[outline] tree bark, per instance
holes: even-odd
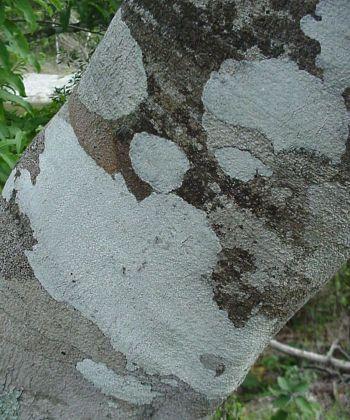
[[[0,381],[3,385],[2,405],[9,404],[22,419],[99,419],[118,418],[188,419],[204,417],[241,383],[253,363],[276,332],[350,257],[350,159],[349,145],[350,61],[349,32],[350,3],[346,0],[258,0],[130,0],[123,3],[69,102],[33,142],[6,184],[0,207],[0,314],[1,320]]]

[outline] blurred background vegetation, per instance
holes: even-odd
[[[38,133],[65,102],[118,7],[122,0],[0,0],[0,191],[15,164],[34,136]],[[229,398],[215,414],[213,420],[228,419],[350,419],[350,372],[343,372],[327,364],[320,364],[282,354],[268,348],[256,363],[237,392]],[[350,360],[350,265],[346,265],[325,288],[291,319],[277,337],[280,342],[321,354],[327,354],[330,347],[336,343],[334,356],[343,360]],[[64,86],[54,91],[49,102],[45,105],[31,104],[27,99],[23,78],[25,74],[35,71],[61,75],[71,74],[69,82]],[[5,414],[0,412],[0,418],[6,420]]]

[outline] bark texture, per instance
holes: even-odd
[[[350,164],[349,135],[350,51],[350,3],[346,0],[282,0],[127,0],[119,10],[75,92],[65,106],[34,142],[8,180],[0,204],[0,314],[1,320],[0,381],[3,385],[2,404],[13,404],[12,411],[22,419],[66,418],[89,419],[127,418],[178,419],[202,418],[239,385],[271,337],[323,285],[350,256]]]

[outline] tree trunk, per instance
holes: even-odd
[[[188,419],[204,417],[238,386],[271,337],[333,275],[350,254],[350,152],[348,147],[350,90],[349,0],[171,0],[128,0],[118,12],[68,103],[33,142],[6,184],[0,209],[0,306],[1,326],[0,377],[4,392],[0,408],[5,406],[24,419],[96,419],[121,418]]]

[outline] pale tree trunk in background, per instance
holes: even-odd
[[[129,0],[117,14],[70,101],[35,140],[5,186],[0,215],[0,315],[1,319],[0,376],[5,401],[24,419],[86,419],[131,418],[180,419],[204,417],[240,383],[271,337],[335,272],[350,255],[350,153],[348,145],[350,66],[350,3],[346,0],[235,0]]]

